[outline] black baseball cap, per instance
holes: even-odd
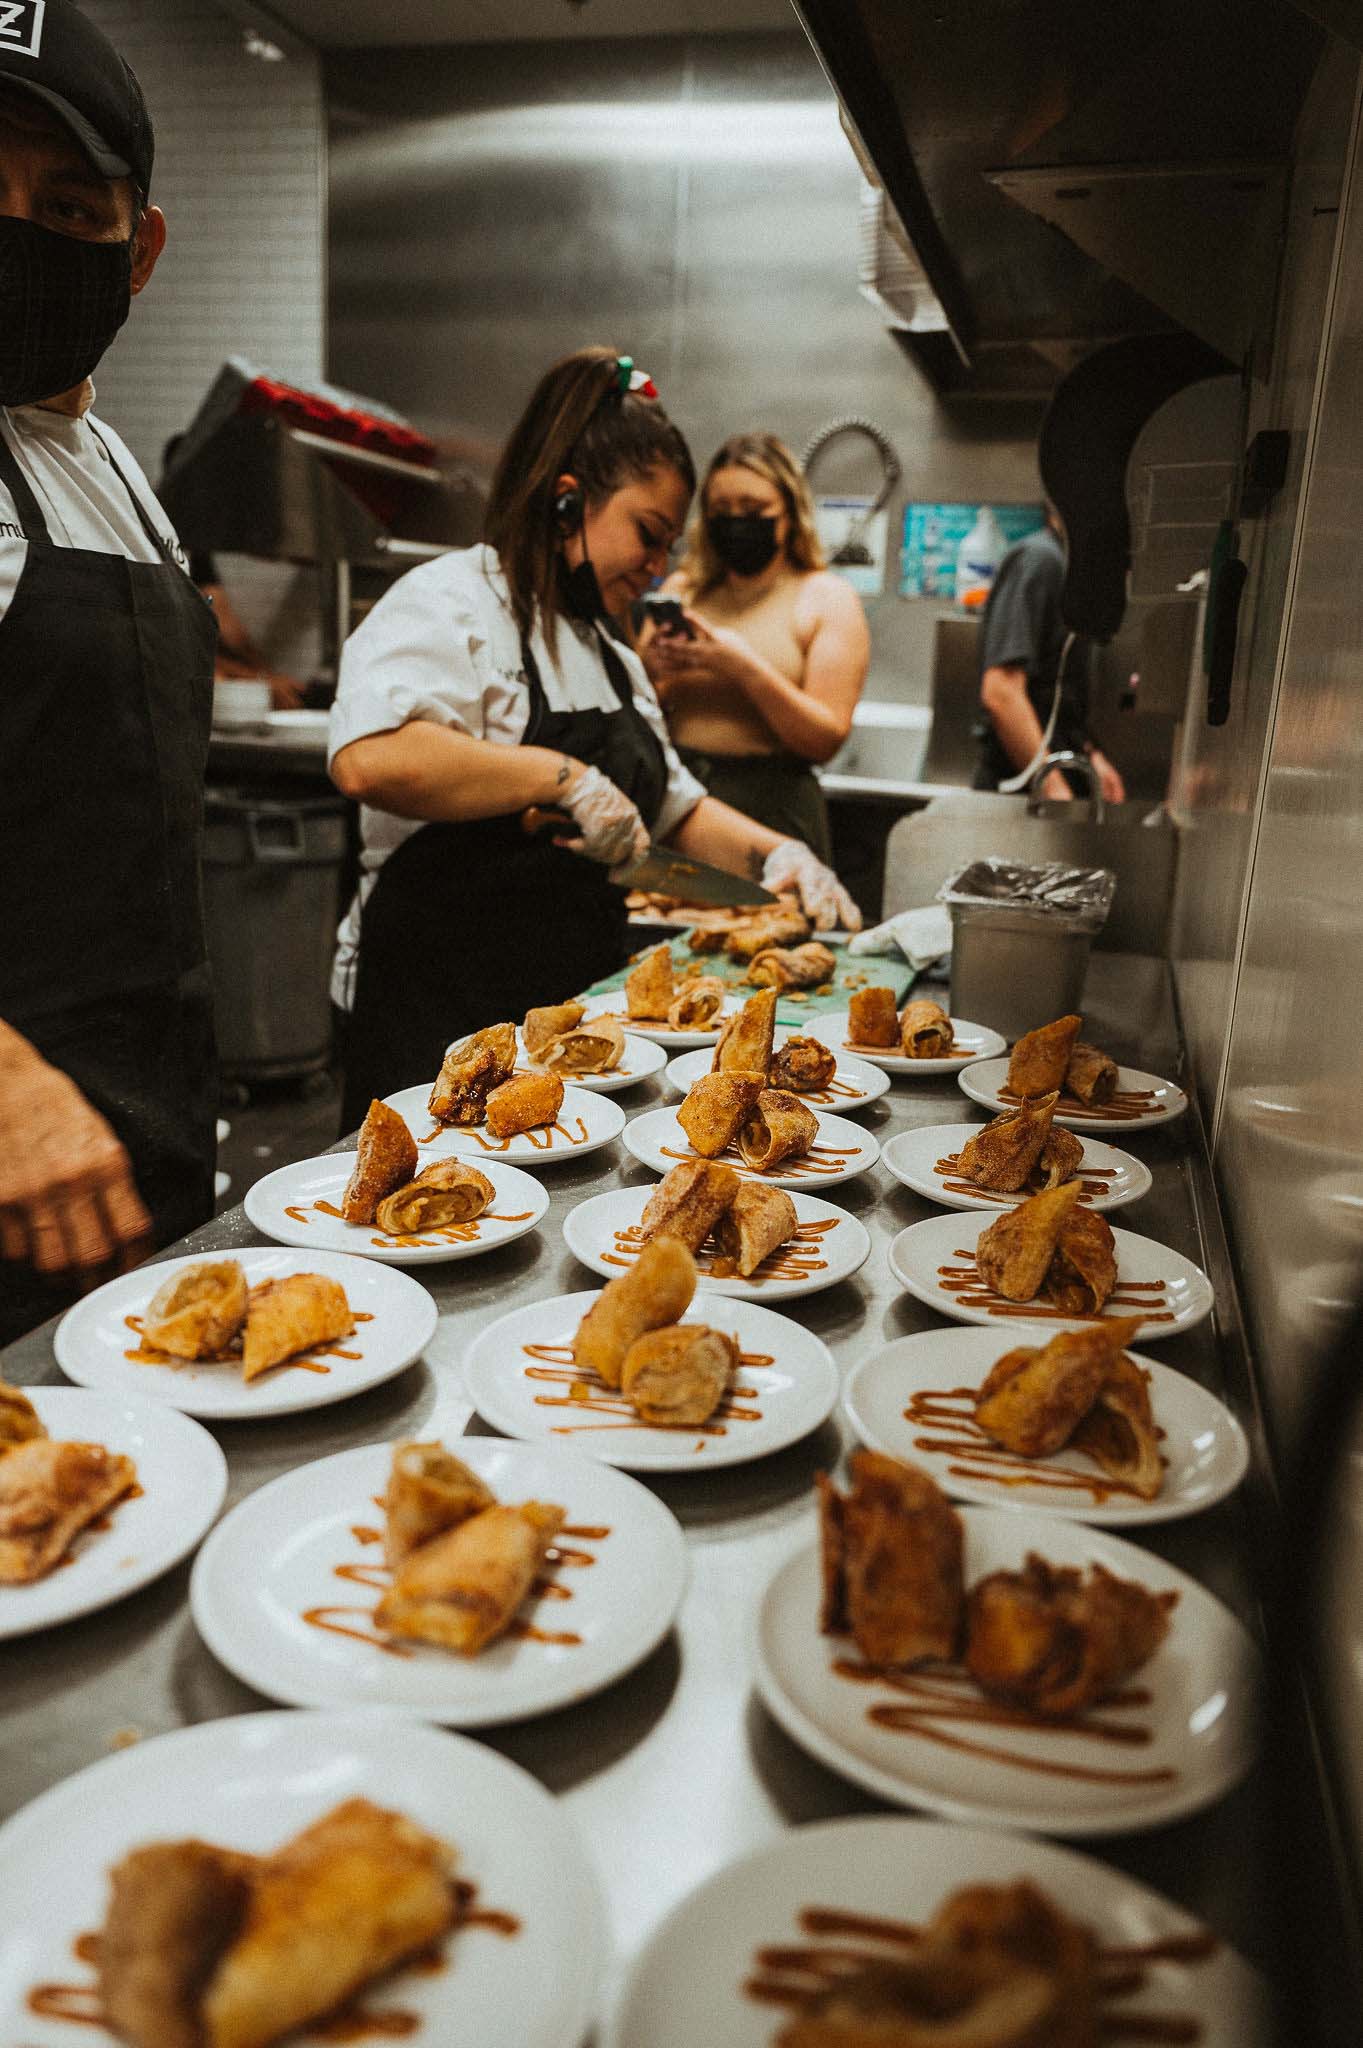
[[[0,0],[0,83],[10,82],[28,90],[48,103],[65,123],[97,170],[108,179],[130,177],[145,198],[149,190],[154,156],[154,138],[150,117],[136,75],[106,37],[70,0]]]

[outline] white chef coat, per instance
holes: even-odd
[[[187,570],[186,557],[143,472],[120,438],[101,421],[96,435],[89,414],[77,419],[33,405],[0,410],[0,432],[34,493],[54,544],[154,563],[161,559],[110,459],[110,452],[178,564]],[[11,601],[27,561],[28,547],[10,493],[0,481],[0,621]]]
[[[355,740],[421,719],[455,728],[479,739],[514,745],[524,739],[531,701],[505,578],[493,548],[481,545],[448,553],[407,573],[378,603],[344,645],[330,726],[329,760]],[[620,708],[593,631],[561,620],[553,655],[537,624],[529,639],[551,711]],[[340,1008],[350,1008],[362,904],[386,858],[423,823],[361,806],[361,885],[338,932],[331,996]],[[616,643],[639,710],[663,745],[668,778],[664,802],[651,830],[656,838],[667,839],[705,794],[704,786],[682,765],[670,741],[653,687],[637,654]]]

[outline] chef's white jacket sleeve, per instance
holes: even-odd
[[[344,644],[329,733],[329,764],[341,749],[360,738],[397,729],[412,720],[422,719],[456,728],[478,739],[487,736],[485,637],[474,611],[460,595],[418,569],[392,588]]]

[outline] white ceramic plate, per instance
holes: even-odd
[[[500,1140],[493,1139],[482,1126],[437,1126],[425,1106],[431,1089],[425,1085],[408,1089],[385,1099],[406,1121],[417,1144],[421,1162],[456,1156],[483,1169],[489,1161],[537,1169],[580,1159],[604,1147],[620,1135],[626,1120],[624,1110],[613,1100],[566,1085],[561,1113],[554,1124]]]
[[[870,1255],[870,1237],[860,1220],[827,1202],[798,1191],[791,1192],[798,1220],[796,1239],[773,1255],[751,1278],[713,1276],[709,1270],[713,1254],[703,1249],[696,1260],[705,1292],[771,1305],[817,1292],[854,1275]],[[603,1193],[575,1206],[564,1219],[564,1238],[570,1250],[585,1265],[609,1279],[615,1277],[642,1249],[638,1231],[644,1208],[654,1190],[653,1185]]]
[[[80,1384],[114,1394],[133,1393],[200,1417],[237,1420],[284,1415],[340,1401],[396,1376],[422,1354],[435,1331],[439,1314],[428,1291],[409,1278],[360,1259],[321,1250],[304,1259],[296,1251],[250,1246],[230,1254],[244,1269],[249,1286],[300,1272],[322,1273],[342,1283],[353,1311],[367,1318],[333,1350],[319,1349],[308,1368],[285,1363],[247,1384],[237,1362],[142,1362],[128,1355],[138,1350],[141,1338],[126,1318],[140,1315],[168,1274],[206,1261],[191,1256],[146,1266],[107,1283],[73,1307],[58,1326],[54,1342],[56,1358],[66,1375]]]
[[[490,1158],[476,1162],[497,1191],[494,1206],[472,1224],[410,1238],[385,1236],[374,1226],[353,1225],[317,1206],[324,1201],[335,1211],[354,1168],[356,1153],[324,1155],[277,1169],[254,1184],[244,1198],[245,1213],[256,1229],[284,1244],[349,1253],[376,1262],[406,1265],[432,1263],[473,1257],[510,1242],[536,1228],[549,1207],[549,1195],[534,1176]]]
[[[736,1013],[742,1006],[741,1001],[727,995],[712,1026],[706,1030],[675,1031],[662,1024],[631,1018],[627,1014],[624,988],[582,998],[587,1018],[608,1014],[616,1015],[628,1032],[665,1048],[678,1050],[716,1044],[721,1022]]]
[[[801,1095],[801,1099],[817,1110],[845,1114],[867,1106],[885,1094],[890,1087],[889,1074],[865,1061],[844,1054],[839,1060],[832,1082],[824,1089]],[[665,1077],[674,1095],[685,1096],[696,1082],[710,1071],[712,1053],[702,1050],[674,1058],[668,1065]],[[792,1035],[814,1035],[785,1032],[777,1035],[777,1045]]]
[[[456,1847],[459,1874],[477,1886],[477,1905],[513,1913],[522,1925],[514,1937],[471,1925],[448,1938],[446,1969],[396,1971],[359,1997],[362,2010],[406,2011],[419,2022],[407,2039],[428,2048],[469,2041],[481,2048],[577,2048],[592,2012],[604,1951],[604,1926],[596,1879],[561,1805],[526,1772],[479,1742],[377,1713],[243,1714],[165,1734],[108,1757],[69,1777],[20,1811],[0,1833],[0,1895],[24,1900],[25,1910],[0,1922],[0,2040],[50,2048],[72,2043],[72,2025],[33,2017],[26,1996],[38,1982],[93,1983],[91,1969],[72,1960],[72,1941],[101,1924],[107,1899],[107,1870],[133,1848],[157,1840],[198,1837],[248,1852],[270,1852],[344,1801],[361,1796],[405,1815]],[[96,2024],[78,2032],[83,2048],[115,2048],[114,2036]]]
[[[572,1365],[570,1346],[582,1318],[600,1296],[591,1290],[528,1305],[505,1316],[480,1333],[462,1362],[466,1392],[486,1421],[511,1436],[529,1440],[568,1441],[587,1456],[626,1468],[648,1471],[702,1470],[763,1457],[798,1440],[825,1420],[837,1399],[839,1376],[826,1346],[792,1319],[751,1303],[698,1292],[683,1322],[708,1325],[736,1339],[745,1360],[735,1378],[736,1393],[706,1426],[656,1429],[633,1419],[627,1401]],[[592,1388],[599,1406],[573,1398],[573,1387],[581,1382],[584,1395]]]
[[[850,1044],[848,1029],[848,1011],[823,1013],[812,1019],[808,1027],[809,1033],[834,1050],[840,1060],[849,1055],[868,1061],[883,1069],[894,1078],[924,1078],[956,1074],[973,1062],[987,1059],[1005,1050],[1007,1042],[1000,1034],[986,1026],[955,1018],[951,1019],[957,1051],[948,1057],[936,1059],[913,1059],[892,1051]]]
[[[619,1093],[658,1072],[666,1063],[666,1048],[631,1031],[625,1035],[625,1046],[620,1065],[616,1068],[600,1074],[574,1074],[569,1085],[577,1089],[599,1094]],[[531,1065],[518,1031],[518,1065]]]
[[[1239,1424],[1215,1397],[1186,1375],[1133,1352],[1128,1354],[1149,1373],[1156,1422],[1162,1433],[1166,1470],[1160,1495],[1149,1502],[1118,1493],[1105,1498],[1102,1468],[1080,1452],[1066,1449],[1044,1459],[1007,1463],[1007,1454],[990,1445],[971,1419],[972,1402],[958,1390],[977,1389],[1013,1341],[1003,1330],[957,1329],[920,1333],[895,1340],[856,1367],[844,1388],[843,1405],[858,1439],[874,1449],[921,1466],[953,1497],[1006,1509],[1049,1513],[1097,1525],[1126,1526],[1170,1521],[1209,1508],[1237,1488],[1248,1466],[1248,1446]],[[1024,1341],[1040,1347],[1061,1325],[1029,1325]],[[1007,1481],[990,1477],[991,1459]],[[1027,1471],[1037,1472],[1035,1483],[1024,1482]]]
[[[190,1588],[193,1619],[210,1649],[234,1674],[273,1698],[294,1706],[387,1706],[460,1727],[483,1726],[536,1715],[587,1697],[642,1661],[670,1628],[685,1589],[688,1565],[683,1535],[671,1512],[640,1484],[558,1444],[533,1445],[462,1436],[450,1444],[503,1501],[549,1500],[567,1510],[561,1561],[545,1573],[561,1592],[526,1604],[522,1619],[550,1639],[505,1636],[470,1658],[416,1642],[385,1651],[369,1617],[387,1577],[382,1557],[383,1512],[373,1504],[387,1483],[392,1452],[386,1443],[352,1450],[295,1469],[250,1495],[227,1516],[197,1560]],[[304,1612],[340,1608],[331,1618],[367,1640],[309,1624]],[[337,1568],[366,1567],[374,1585],[338,1578]]]
[[[818,1631],[820,1568],[817,1542],[800,1551],[776,1572],[763,1598],[758,1618],[757,1685],[764,1702],[790,1735],[822,1763],[883,1798],[961,1819],[1062,1835],[1118,1834],[1155,1827],[1209,1805],[1233,1786],[1253,1762],[1257,1659],[1247,1632],[1206,1590],[1160,1558],[1104,1531],[1050,1516],[964,1508],[966,1585],[993,1571],[1020,1569],[1031,1551],[1060,1566],[1102,1566],[1153,1591],[1178,1590],[1167,1639],[1122,1691],[1129,1702],[1089,1710],[1094,1723],[1137,1731],[1138,1740],[1112,1742],[1071,1727],[1016,1727],[932,1717],[931,1695],[970,1702],[984,1698],[968,1677],[904,1674],[900,1682],[924,1702],[917,1730],[877,1725],[870,1711],[883,1707],[913,1708],[910,1693],[883,1681],[854,1681],[836,1674],[836,1661],[861,1662],[850,1637],[824,1637]],[[971,1748],[955,1747],[920,1730],[925,1726]],[[1094,1779],[1063,1774],[1067,1770],[1094,1772]]]
[[[897,1134],[884,1145],[881,1157],[897,1181],[941,1206],[960,1211],[983,1211],[1016,1207],[1028,1196],[970,1187],[949,1169],[939,1172],[939,1162],[953,1157],[984,1126],[976,1124],[917,1127]],[[1081,1201],[1098,1212],[1112,1210],[1135,1201],[1149,1191],[1153,1179],[1147,1167],[1134,1156],[1090,1138],[1084,1139],[1080,1175],[1086,1181]]]
[[[722,1163],[731,1166],[744,1179],[791,1190],[831,1187],[874,1167],[880,1155],[880,1144],[870,1133],[846,1119],[817,1112],[818,1134],[810,1151],[782,1162],[774,1173],[757,1173],[742,1163],[736,1146],[730,1146],[721,1156]],[[642,1113],[626,1126],[623,1142],[635,1159],[663,1176],[681,1161],[698,1159],[673,1109],[664,1108]]]
[[[87,1529],[75,1538],[65,1562],[31,1584],[0,1586],[0,1640],[17,1636],[94,1611],[140,1589],[191,1552],[219,1512],[227,1487],[227,1464],[215,1440],[196,1423],[149,1400],[47,1385],[25,1389],[52,1439],[96,1443],[134,1460],[140,1494],[122,1499],[97,1519],[105,1526]]]
[[[996,1832],[892,1816],[871,1816],[813,1823],[783,1831],[753,1854],[728,1864],[683,1899],[653,1932],[632,1965],[603,2035],[602,2048],[770,2048],[781,2010],[745,1994],[744,1985],[759,1974],[759,1952],[776,1949],[845,1952],[853,1938],[847,1929],[812,1938],[800,1917],[813,1906],[876,1920],[927,1921],[948,1895],[965,1886],[1031,1880],[1072,1917],[1094,1928],[1103,1962],[1120,1967],[1128,1951],[1196,1936],[1199,1922],[1135,1880],[1088,1857],[1047,1842],[1002,1838]],[[1110,2012],[1198,2022],[1200,2048],[1263,2048],[1269,2038],[1266,1985],[1236,1952],[1218,1943],[1204,1959],[1149,1962],[1140,1985],[1104,2003]],[[876,1961],[904,1952],[869,1937],[854,1944]]]
[[[1141,1070],[1118,1066],[1118,1091],[1134,1098],[1128,1106],[1117,1105],[1089,1110],[1077,1104],[1069,1108],[1063,1095],[1053,1121],[1079,1131],[1101,1131],[1115,1135],[1168,1123],[1185,1113],[1189,1098],[1176,1084]],[[999,1091],[1006,1085],[1008,1058],[986,1058],[961,1073],[958,1083],[969,1098],[995,1113],[1019,1106],[1015,1100],[1006,1100]]]
[[[1005,1343],[1027,1343],[1026,1331],[1044,1322],[1061,1327],[1083,1327],[1090,1318],[1065,1316],[1043,1301],[1015,1306],[988,1292],[977,1278],[972,1286],[966,1276],[973,1271],[974,1247],[994,1218],[975,1222],[950,1214],[929,1218],[900,1232],[890,1246],[890,1266],[896,1277],[917,1298],[947,1317],[1006,1333]],[[1138,1336],[1143,1344],[1192,1328],[1209,1314],[1213,1305],[1212,1285],[1201,1269],[1170,1248],[1118,1228],[1113,1232],[1119,1281],[1103,1312],[1108,1318],[1144,1314],[1147,1319]]]

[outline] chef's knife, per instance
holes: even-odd
[[[726,906],[758,906],[776,903],[777,897],[757,883],[659,845],[651,844],[640,859],[613,873],[622,887],[675,897],[683,901]],[[532,806],[521,814],[522,828],[532,835],[550,829],[571,834],[577,830],[573,819],[564,812]]]

